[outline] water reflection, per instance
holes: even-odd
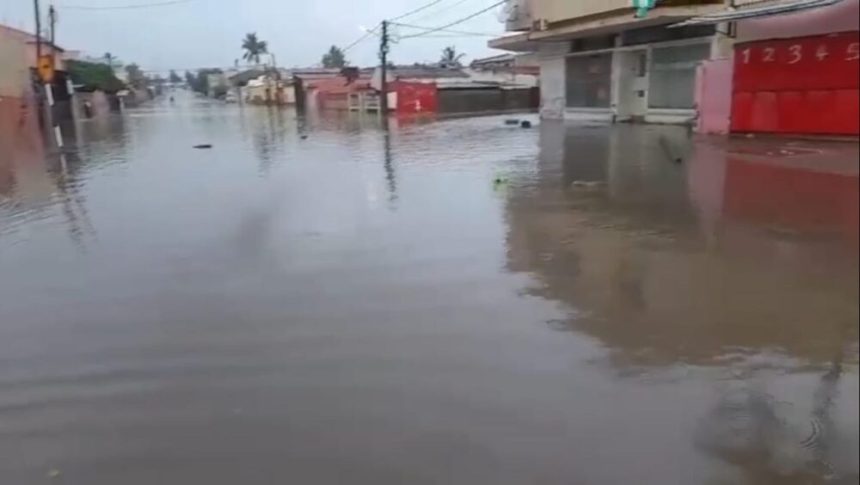
[[[770,142],[691,139],[683,130],[666,127],[571,127],[546,123],[541,128],[541,150],[535,178],[524,173],[507,198],[508,268],[536,277],[528,293],[566,303],[572,312],[568,320],[549,322],[553,329],[581,332],[596,337],[609,348],[608,361],[621,375],[640,376],[667,371],[681,377],[696,368],[714,368],[718,375],[715,405],[701,417],[696,439],[701,449],[734,466],[714,476],[715,483],[816,483],[857,479],[857,441],[857,419],[845,417],[845,410],[856,413],[857,320],[857,153],[852,145],[806,144],[810,147],[774,148]],[[688,155],[680,165],[667,158],[659,140],[668,140]],[[790,387],[818,381],[805,396]],[[838,419],[832,410],[841,393],[845,393]],[[793,386],[775,384],[786,371]],[[852,367],[850,380],[840,383],[846,365]]]
[[[291,111],[222,104],[177,94],[177,102],[130,110],[110,126],[87,124],[76,133],[65,163],[50,159],[14,160],[0,207],[0,482],[38,484],[53,467],[70,483],[143,485],[159,481],[221,485],[262,483],[285,472],[297,483],[337,484],[347,475],[355,483],[547,484],[596,483],[760,484],[806,476],[809,482],[849,479],[857,472],[857,287],[851,197],[857,171],[844,166],[845,148],[791,145],[783,153],[751,141],[727,146],[668,128],[544,126],[526,131],[495,117],[398,124],[385,133],[377,118],[351,115],[293,117]],[[800,214],[785,213],[777,202],[795,187],[809,202]],[[752,191],[744,182],[756,176],[786,181]],[[814,160],[812,172],[828,174],[815,189],[801,186]],[[685,155],[681,165],[667,158],[665,144]],[[760,168],[759,160],[785,171],[782,176]]]
[[[511,194],[508,203],[510,268],[534,273],[542,283],[533,293],[568,302],[579,313],[568,325],[599,336],[616,350],[616,358],[643,363],[718,363],[728,357],[771,348],[811,362],[827,362],[833,338],[850,322],[857,322],[857,258],[850,241],[856,240],[856,219],[857,173],[821,174],[774,159],[767,160],[768,177],[755,178],[756,191],[749,190],[750,178],[734,173],[742,163],[746,171],[761,170],[754,160],[739,160],[738,155],[700,141],[685,164],[675,164],[664,157],[658,140],[662,135],[683,144],[687,134],[682,129],[625,127],[584,130],[546,124],[541,128],[542,146],[537,178],[522,180],[522,189]],[[809,203],[779,204],[788,187]],[[787,171],[790,181],[783,185],[770,172]],[[828,157],[841,159],[852,154],[837,153]],[[824,197],[809,193],[827,191]],[[769,230],[778,224],[782,231]],[[827,161],[828,153],[818,157]]]

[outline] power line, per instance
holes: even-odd
[[[507,0],[501,0],[491,5],[470,15],[444,25],[430,29],[423,33],[400,37],[403,39],[418,37],[447,29],[450,27],[457,25],[471,19],[489,11],[505,3]]]
[[[425,27],[414,25],[395,22],[391,22],[391,24],[402,27],[406,28],[410,28],[424,31],[428,33],[431,31],[436,32],[441,32],[454,34],[458,34],[466,36],[479,36],[496,37],[500,34],[495,34],[475,32],[455,30],[434,28],[430,27]]]
[[[378,30],[380,26],[379,25],[369,30],[363,35],[342,49],[343,54],[344,53],[368,38],[372,35]]]
[[[192,2],[196,0],[169,0],[169,1],[150,3],[125,5],[105,6],[66,5],[60,4],[57,8],[72,10],[114,10],[137,9],[161,7]]]
[[[450,5],[437,10],[429,12],[426,14],[412,20],[413,21],[417,22],[439,14],[450,10],[470,0],[460,0]]]
[[[434,0],[429,3],[400,15],[389,20],[393,21],[401,19],[413,14],[417,13],[426,9],[443,1],[444,0]]]

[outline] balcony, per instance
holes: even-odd
[[[632,16],[633,8],[630,0],[508,0],[505,9],[507,31],[516,31],[529,30],[539,23],[544,25],[568,21],[596,19],[628,12]],[[724,0],[662,0],[657,2],[657,7],[692,7],[708,5],[722,5],[728,3]],[[735,0],[743,2],[762,1],[760,0]]]

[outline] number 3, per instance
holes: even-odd
[[[788,62],[790,64],[794,64],[798,62],[802,59],[802,45],[798,44],[790,46],[789,51],[792,57]]]

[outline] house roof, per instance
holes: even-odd
[[[492,64],[502,62],[513,62],[517,55],[508,53],[473,60],[471,63],[472,66],[487,64]]]
[[[452,69],[433,66],[395,66],[389,69],[393,77],[404,79],[421,79],[456,78],[466,78],[469,76],[460,69]]]
[[[248,69],[233,75],[228,78],[230,82],[236,85],[245,85],[250,81],[264,75],[266,71],[259,69]]]
[[[29,44],[35,44],[37,40],[35,35],[31,33],[6,25],[0,24],[0,31],[5,31],[15,36]],[[41,39],[43,45],[47,47],[51,47],[58,52],[64,52],[64,49],[57,45],[52,46],[47,39]]]
[[[321,92],[332,93],[332,94],[353,92],[371,89],[369,78],[360,78],[349,83],[345,77],[340,76],[338,77],[322,78],[318,79],[308,80],[304,85],[309,89],[315,89]]]

